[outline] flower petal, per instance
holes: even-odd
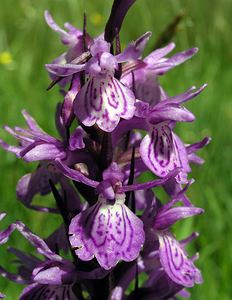
[[[0,265],[0,275],[5,278],[6,278],[11,281],[15,282],[19,284],[26,284],[28,283],[27,279],[26,279],[20,275],[18,274],[14,274],[7,271],[2,267]],[[1,300],[1,296],[0,298]]]
[[[18,157],[20,157],[20,153],[22,149],[19,145],[19,147],[10,145],[5,142],[4,141],[0,139],[0,147],[4,149],[6,151],[12,152],[13,153]]]
[[[164,234],[160,234],[158,235],[160,246],[159,251],[161,264],[169,277],[175,282],[185,287],[192,287],[195,283],[199,284],[202,283],[202,279],[200,271],[196,268],[191,260],[187,256],[184,250],[176,239],[170,235]]]
[[[43,134],[45,133],[40,127],[33,117],[25,110],[22,110],[22,115],[23,115],[30,130],[33,130],[31,131],[36,132],[40,134],[42,133]]]
[[[0,214],[0,221],[4,219],[6,217],[6,213],[2,212]]]
[[[200,94],[207,86],[207,84],[203,84],[197,91],[195,86],[193,86],[183,93],[176,96],[171,97],[167,97],[157,104],[156,108],[161,107],[165,105],[176,105],[178,106],[185,102],[186,102],[194,98]]]
[[[75,274],[75,266],[70,261],[56,262],[48,260],[46,260],[35,267],[32,273],[33,281],[41,284],[58,285],[67,284],[72,282]]]
[[[170,170],[172,170],[178,166],[175,155],[175,151],[172,132],[167,122],[161,122],[163,123],[156,124],[151,132],[145,136],[141,143],[140,148],[140,153],[142,158],[144,162],[150,170],[154,172],[157,176],[164,177],[168,174]]]
[[[164,74],[173,68],[191,58],[198,50],[197,48],[192,48],[185,51],[181,52],[180,52],[176,54],[170,58],[163,59],[155,63],[154,66],[149,65],[149,70],[152,70],[155,74],[159,75],[163,75]]]
[[[95,257],[103,268],[108,270],[115,266],[120,260],[128,261],[132,261],[137,258],[144,242],[143,222],[128,209],[124,204],[125,198],[125,194],[117,195],[115,204],[111,204],[107,203],[107,200],[100,196],[98,202],[93,206],[87,209],[73,218],[69,229],[71,246],[74,247],[76,255],[82,260],[87,261]]]
[[[158,103],[162,98],[162,89],[155,75],[149,72],[149,70],[138,70],[134,73],[135,79],[135,92],[136,98],[146,102],[150,104],[150,105],[154,105]]]
[[[203,209],[195,207],[186,207],[180,206],[182,207],[175,207],[165,211],[161,211],[160,214],[159,212],[155,218],[155,220],[154,227],[159,230],[166,229],[174,224],[178,221],[195,215],[201,214],[205,211]]]
[[[32,284],[28,286],[25,288],[20,296],[19,300],[50,300],[54,299],[59,300],[78,300],[77,296],[73,293],[73,286],[71,285],[45,285],[39,284],[35,283],[37,284]]]
[[[117,189],[118,192],[123,193],[121,192],[135,191],[139,190],[148,189],[163,185],[165,184],[177,176],[180,171],[180,169],[179,168],[175,168],[175,169],[169,172],[168,175],[161,179],[157,179],[143,183],[131,184],[132,185],[123,186]]]
[[[78,65],[69,63],[71,64],[46,64],[45,66],[48,72],[52,74],[57,76],[66,77],[82,71],[85,69],[85,64]]]
[[[66,165],[60,159],[56,159],[55,162],[57,166],[61,171],[63,174],[69,178],[82,183],[89,186],[96,188],[98,186],[99,182],[95,181],[91,179],[90,179],[84,175],[80,172],[76,170],[70,168]]]
[[[53,30],[57,32],[62,36],[60,37],[66,38],[68,40],[69,38],[69,34],[59,26],[56,24],[51,15],[49,12],[49,11],[46,10],[44,14],[45,19],[49,27]]]
[[[182,171],[177,177],[178,182],[186,183],[187,179],[187,175],[185,173],[189,172],[190,168],[188,163],[187,154],[186,150],[183,144],[177,136],[173,134],[171,129],[168,125],[168,122],[163,122],[155,125],[150,133],[145,136],[140,145],[140,151],[141,157],[148,168],[158,176],[164,178],[172,170],[176,168],[181,168]]]
[[[191,154],[201,149],[207,145],[211,142],[211,137],[206,137],[200,141],[190,145],[186,146],[187,153],[190,154]]]
[[[77,97],[74,103],[74,111],[76,115],[85,126],[91,126],[96,123],[101,129],[107,132],[112,132],[118,124],[121,117],[125,119],[129,119],[133,117],[135,109],[134,102],[135,104],[135,98],[132,92],[127,88],[123,85],[111,75],[107,75],[107,78],[99,78],[95,77],[90,79],[82,88]]]
[[[39,237],[33,233],[21,222],[18,221],[14,223],[10,224],[6,230],[0,232],[0,245],[4,244],[8,241],[10,236],[14,231],[16,229],[34,246],[38,253],[42,254],[43,255],[49,259],[56,261],[62,261],[62,258],[58,255],[51,251],[45,242]]]
[[[159,60],[165,56],[175,48],[175,44],[173,43],[169,43],[168,45],[162,48],[157,49],[148,55],[143,61],[149,65],[156,64]]]
[[[90,47],[90,52],[93,57],[95,57],[99,54],[102,53],[106,53],[110,52],[110,43],[107,43],[104,39],[102,35],[101,35],[95,39],[93,44]]]
[[[203,163],[206,161],[199,156],[194,153],[190,153],[192,154],[188,154],[188,157],[189,163],[193,163],[199,165],[205,164]]]
[[[62,159],[66,157],[66,153],[65,152],[61,147],[62,144],[58,141],[57,142],[58,145],[45,143],[37,142],[35,142],[31,144],[20,152],[20,156],[26,161],[30,162],[34,161],[53,160],[54,160],[58,158]]]
[[[72,135],[70,136],[69,143],[69,149],[72,151],[74,151],[78,149],[83,149],[85,146],[85,144],[83,140],[83,133],[84,133],[82,128],[81,127],[77,127],[74,131]]]
[[[76,97],[76,96],[80,89],[80,82],[79,75],[75,75],[75,78],[72,80],[71,87],[64,97],[64,101],[62,106],[61,113],[62,118],[65,125],[65,126],[69,126],[73,116],[73,103]]]
[[[176,54],[169,58],[168,58],[167,62],[169,63],[174,67],[178,65],[183,63],[184,62],[189,59],[198,52],[198,48],[191,48],[185,51],[181,52],[180,52]]]
[[[151,32],[147,32],[140,37],[134,42],[130,43],[123,52],[115,56],[116,59],[118,63],[126,62],[127,61],[131,60],[135,60],[139,58],[141,56],[145,46],[152,34]]]
[[[182,171],[180,172],[176,178],[177,182],[182,183],[188,183],[187,176],[187,172],[188,174],[191,170],[189,163],[188,156],[185,145],[184,144],[179,137],[175,134],[173,134],[175,147],[176,153],[176,158],[178,162],[178,166],[180,167]]]
[[[162,107],[152,110],[152,111],[149,117],[149,122],[152,123],[156,123],[169,120],[179,122],[192,122],[195,120],[195,116],[190,111],[183,107],[179,107],[170,105],[166,105]]]
[[[17,196],[20,201],[25,205],[30,204],[34,196],[38,193],[42,195],[44,195],[48,194],[51,190],[49,182],[49,180],[52,180],[54,184],[58,182],[60,176],[58,173],[49,171],[49,168],[47,163],[40,163],[35,172],[26,174],[22,177],[19,180],[17,184],[16,191]]]

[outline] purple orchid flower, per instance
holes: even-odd
[[[162,300],[176,299],[174,296],[179,295],[184,297],[189,295],[184,286],[180,284],[170,278],[167,272],[163,267],[159,255],[159,241],[154,250],[142,252],[142,255],[139,256],[134,264],[130,265],[123,270],[123,274],[120,278],[115,287],[112,291],[111,295],[110,300],[119,300],[140,299],[147,300],[151,299]],[[139,274],[145,273],[148,275],[148,279],[144,282],[142,286],[127,296],[125,294],[129,285],[135,277],[136,271]],[[186,240],[180,241],[181,249],[186,245]],[[194,235],[187,239],[187,243],[194,237],[196,237],[195,233]],[[198,257],[196,255],[195,259]]]
[[[81,52],[82,41],[81,38],[83,34],[82,31],[74,27],[69,23],[65,23],[64,26],[67,31],[66,31],[57,25],[53,19],[51,15],[48,11],[45,11],[44,16],[47,23],[49,27],[60,35],[62,43],[65,45],[67,45],[70,47],[79,47]]]
[[[69,141],[71,145],[67,145],[59,140],[51,136],[46,133],[41,129],[33,118],[24,110],[22,113],[28,125],[28,129],[24,129],[19,127],[12,129],[5,125],[5,130],[9,132],[14,137],[19,140],[20,144],[19,146],[11,146],[4,142],[5,141],[0,140],[0,145],[6,150],[15,153],[17,157],[23,158],[24,160],[29,162],[34,161],[42,161],[47,160],[51,161],[57,159],[63,159],[67,158],[68,149],[71,151],[84,148],[83,137],[80,129],[77,128]]]
[[[194,160],[201,163],[201,160],[193,153],[201,147],[209,143],[210,139],[206,138],[201,142],[193,146],[184,145],[180,138],[173,132],[174,122],[191,122],[195,118],[192,113],[182,106],[183,103],[192,99],[202,92],[207,85],[203,85],[202,87],[195,91],[195,87],[191,88],[184,93],[177,96],[166,98],[159,102],[155,105],[151,106],[147,103],[140,101],[136,101],[136,117],[128,121],[124,121],[119,125],[114,134],[114,139],[115,143],[130,129],[138,128],[149,131],[141,141],[140,148],[140,153],[143,163],[155,174],[160,177],[166,176],[170,170],[178,167],[182,170],[176,178],[179,183],[187,183],[187,174],[191,171],[189,163]]]
[[[181,106],[181,104],[195,97],[204,89],[206,85],[203,85],[201,88],[194,92],[192,92],[194,88],[189,89],[188,91],[178,96],[177,96],[163,100],[152,107],[144,103],[138,102],[136,115],[146,119],[150,127],[149,132],[143,139],[140,145],[140,152],[142,160],[151,171],[160,177],[166,176],[170,170],[172,170],[177,167],[181,168],[182,172],[176,178],[179,183],[187,183],[187,173],[191,171],[189,164],[187,151],[185,146],[179,137],[172,132],[175,121],[184,122],[194,121],[194,116],[187,110]]]
[[[78,271],[73,263],[63,258],[59,255],[53,252],[42,239],[33,233],[21,222],[17,221],[9,226],[6,230],[0,232],[0,244],[5,244],[15,229],[16,229],[33,245],[37,252],[45,257],[44,262],[33,256],[29,256],[18,250],[12,248],[8,249],[19,258],[20,269],[19,267],[19,274],[16,275],[8,272],[4,268],[0,267],[0,274],[8,279],[21,284],[27,284],[27,287],[23,291],[19,298],[20,300],[41,299],[45,299],[50,300],[55,298],[61,300],[65,299],[70,300],[78,299],[76,294],[74,293],[73,288],[76,281],[78,284],[79,278],[86,279],[102,278],[108,273],[99,268],[89,272],[83,271]],[[0,219],[4,218],[6,214],[0,214]]]
[[[64,45],[68,46],[68,51],[60,55],[60,56],[53,60],[52,64],[67,64],[71,62],[84,53],[83,46],[83,41],[84,37],[82,31],[76,28],[69,23],[64,23],[65,30],[60,27],[60,26],[56,24],[51,15],[48,11],[45,11],[44,16],[47,23],[49,27],[60,35],[61,41]],[[62,87],[66,85],[67,83],[72,81],[72,77],[66,78],[59,80],[58,79],[60,78],[52,73],[48,73],[52,79],[52,80],[57,81]],[[85,38],[85,42],[88,48],[89,46],[92,42],[92,40],[88,34],[86,34]],[[75,77],[75,81],[77,84],[80,80],[79,77]],[[73,87],[72,90],[74,89]]]
[[[195,215],[202,214],[204,211],[200,208],[185,206],[172,207],[178,202],[183,200],[188,184],[178,195],[165,205],[162,205],[154,198],[152,203],[149,204],[143,216],[143,220],[151,238],[155,240],[158,238],[159,246],[158,245],[160,263],[164,270],[171,280],[180,285],[186,287],[192,287],[196,283],[202,283],[202,279],[200,271],[195,267],[193,263],[196,257],[189,259],[184,248],[187,242],[191,241],[195,237],[195,233],[188,239],[182,242],[178,242],[172,234],[170,233],[169,228],[178,221]],[[147,249],[148,253],[153,247],[152,243]],[[150,228],[151,223],[155,232],[153,234]]]
[[[26,206],[37,211],[56,213],[59,211],[55,208],[51,208],[32,204],[32,200],[36,194],[47,195],[51,190],[49,179],[55,184],[59,182],[63,186],[65,181],[64,177],[55,166],[53,162],[57,157],[69,157],[70,162],[72,165],[72,160],[77,166],[80,161],[86,161],[86,155],[78,151],[86,146],[85,145],[83,139],[83,131],[81,128],[77,127],[67,140],[65,128],[62,122],[62,117],[59,110],[60,106],[58,104],[58,110],[56,116],[56,124],[60,134],[63,138],[62,142],[50,136],[43,131],[32,117],[25,111],[22,112],[27,122],[29,129],[24,129],[17,127],[13,130],[6,126],[6,128],[12,135],[18,139],[20,143],[19,146],[11,146],[1,141],[0,142],[1,146],[7,150],[28,161],[41,160],[39,165],[34,173],[25,174],[18,182],[16,190],[18,199]],[[47,150],[56,147],[57,151],[46,153]],[[47,157],[50,160],[43,160]],[[72,207],[76,208],[77,204]],[[67,183],[65,188],[67,191]],[[80,203],[76,200],[76,204]]]
[[[199,235],[194,233],[188,238],[179,242],[174,237],[169,231],[170,226],[179,220],[203,213],[202,209],[194,207],[179,206],[175,207],[176,202],[182,201],[188,185],[176,197],[170,200],[166,205],[162,205],[155,197],[151,190],[148,196],[144,194],[144,202],[147,202],[147,207],[142,217],[145,227],[146,238],[144,248],[137,260],[134,264],[125,269],[124,274],[116,284],[116,286],[111,295],[111,300],[138,299],[169,299],[180,292],[184,295],[183,287],[191,287],[196,283],[202,283],[200,271],[194,266],[193,261],[197,259],[199,255],[195,255],[192,259],[188,258],[185,249],[186,244]],[[141,288],[137,291],[132,293],[129,297],[125,297],[125,292],[131,281],[133,280],[136,273],[136,267],[138,273],[146,272],[149,276]]]
[[[108,44],[102,40],[97,40],[90,50],[93,56],[88,63],[86,67],[86,70],[90,77],[89,81],[84,85],[78,94],[74,104],[74,110],[76,115],[85,126],[91,126],[96,123],[102,130],[109,132],[113,131],[121,118],[128,119],[132,118],[135,110],[134,104],[135,100],[133,93],[127,88],[121,84],[118,80],[114,78],[114,72],[117,68],[118,62],[114,56],[109,53],[109,44]]]
[[[92,57],[86,64],[78,65],[71,64],[61,65],[52,64],[50,65],[46,65],[48,71],[58,76],[68,76],[79,72],[85,70],[89,77],[87,83],[83,86],[78,94],[74,104],[74,111],[79,120],[86,126],[91,126],[96,123],[101,129],[107,132],[112,132],[119,122],[120,118],[126,119],[130,119],[133,117],[135,110],[135,98],[131,90],[126,87],[117,80],[114,76],[115,70],[118,70],[118,64],[140,56],[143,49],[151,34],[148,32],[141,37],[136,41],[128,46],[121,54],[114,56],[110,53],[110,44],[105,41],[100,37],[96,39],[90,49]]]
[[[185,92],[179,95],[172,97],[166,97],[161,101],[154,105],[150,105],[142,101],[137,101],[136,106],[136,111],[135,116],[143,118],[147,118],[148,122],[152,124],[164,121],[166,120],[178,122],[191,122],[195,120],[194,115],[184,107],[183,108],[182,104],[188,101],[193,99],[201,93],[208,85],[205,84],[196,90],[196,87],[192,87]]]
[[[28,125],[29,129],[24,129],[16,126],[14,130],[5,125],[5,130],[7,131],[17,139],[21,142],[19,146],[11,146],[1,141],[1,146],[6,150],[15,153],[19,157],[23,158],[26,161],[49,160],[55,159],[56,157],[65,158],[66,154],[63,146],[61,142],[45,133],[38,125],[32,117],[25,111],[22,111],[23,115]]]
[[[79,258],[85,261],[91,260],[95,257],[101,266],[107,270],[113,268],[120,260],[129,261],[133,261],[138,255],[144,243],[144,238],[143,223],[125,204],[125,193],[118,193],[117,191],[120,186],[124,176],[116,164],[112,164],[110,168],[103,173],[103,177],[104,181],[98,185],[97,189],[100,195],[97,203],[79,214],[73,218],[69,228],[70,242],[76,253]]]

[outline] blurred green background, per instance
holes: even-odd
[[[188,192],[193,204],[205,208],[205,215],[182,222],[175,229],[179,238],[186,236],[194,229],[202,233],[194,245],[195,249],[200,252],[200,258],[197,264],[202,271],[205,283],[192,289],[192,299],[203,300],[228,300],[232,298],[232,287],[231,283],[232,269],[231,257],[232,253],[232,183],[231,160],[232,134],[232,99],[231,90],[232,68],[231,26],[232,4],[231,0],[164,0],[138,0],[128,14],[121,31],[121,38],[124,45],[148,30],[153,31],[153,36],[147,48],[151,50],[157,38],[178,13],[184,13],[184,17],[173,40],[176,44],[176,51],[181,51],[189,47],[197,46],[201,50],[192,60],[178,67],[160,79],[167,92],[171,95],[182,92],[192,85],[199,86],[203,83],[208,82],[208,88],[188,106],[198,117],[194,124],[182,124],[177,130],[186,143],[194,142],[209,134],[213,139],[211,144],[200,152],[207,162],[201,167],[193,167],[192,177],[197,180]],[[61,25],[67,20],[81,29],[83,12],[86,11],[88,19],[88,32],[93,35],[101,33],[110,11],[112,0],[1,0],[0,21],[0,124],[17,125],[24,125],[20,111],[25,108],[31,113],[45,130],[56,135],[53,116],[56,103],[62,100],[57,88],[47,93],[46,88],[50,81],[43,66],[65,50],[59,41],[59,37],[44,23],[43,12],[48,8],[57,22]],[[8,212],[8,218],[1,223],[1,229],[16,219],[22,220],[35,232],[45,238],[62,221],[57,217],[29,211],[16,201],[15,188],[18,179],[24,174],[33,170],[36,165],[26,164],[0,149],[0,181],[1,201],[0,210]],[[0,278],[0,291],[4,292],[10,300],[18,299],[21,287]],[[13,256],[6,252],[6,246],[2,246],[0,254],[0,263],[14,271],[11,263]],[[29,249],[21,236],[15,232],[11,239],[10,244],[21,249]],[[2,129],[0,135],[2,139],[13,141]]]

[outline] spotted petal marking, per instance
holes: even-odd
[[[178,139],[178,144],[175,136],[169,126],[167,122],[164,122],[157,124],[153,127],[151,132],[145,136],[141,143],[140,148],[140,153],[143,161],[150,170],[158,176],[163,178],[168,175],[170,171],[174,170],[176,168],[183,168],[183,171],[189,172],[188,163],[185,159],[183,166],[183,159],[179,156],[183,154],[184,149],[180,147],[180,142]],[[186,178],[183,176],[177,176],[176,178],[179,182],[186,183]]]
[[[101,266],[105,269],[110,269],[116,265],[121,260],[128,261],[132,261],[137,258],[144,242],[144,237],[143,222],[136,216],[124,205],[125,195],[121,194],[122,195],[116,195],[116,200],[114,204],[109,204],[107,200],[100,196],[97,204],[87,209],[73,218],[69,229],[71,246],[75,249],[76,255],[82,260],[87,261],[95,257]]]
[[[159,251],[161,264],[168,276],[176,283],[186,287],[192,287],[195,283],[199,284],[202,283],[202,279],[200,271],[195,267],[191,259],[188,258],[184,250],[176,239],[170,235],[160,234],[158,235],[160,246]]]
[[[73,293],[72,289],[72,285],[50,285],[32,284],[25,288],[22,293],[19,299],[20,300],[72,300],[77,300],[77,296]]]
[[[133,117],[135,109],[134,102],[135,104],[135,98],[132,92],[111,75],[109,73],[105,78],[99,77],[93,77],[83,86],[76,99],[74,105],[74,110],[76,115],[85,126],[91,126],[96,123],[101,129],[107,132],[112,132],[115,128],[119,122],[120,118],[129,119]]]

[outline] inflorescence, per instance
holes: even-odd
[[[45,12],[46,22],[60,37],[67,51],[45,66],[52,80],[49,89],[56,85],[60,86],[64,99],[62,103],[58,103],[55,115],[55,120],[60,139],[56,138],[43,131],[32,117],[24,110],[23,115],[27,124],[27,128],[5,126],[5,130],[18,140],[17,146],[10,145],[0,140],[1,147],[27,162],[38,161],[38,167],[34,172],[23,176],[17,184],[17,198],[28,208],[42,212],[61,215],[63,221],[60,227],[45,240],[34,234],[21,222],[17,221],[0,233],[0,244],[6,243],[14,229],[18,230],[34,247],[40,258],[11,247],[8,249],[17,257],[18,267],[18,274],[12,274],[0,266],[1,275],[17,283],[27,285],[18,299],[65,300],[71,299],[112,300],[134,299],[145,300],[175,299],[176,295],[188,296],[186,289],[202,282],[201,271],[193,264],[199,254],[189,257],[184,247],[199,235],[195,232],[184,240],[178,241],[170,228],[179,220],[203,213],[203,209],[194,206],[186,195],[186,191],[193,182],[188,176],[191,171],[190,163],[200,164],[204,161],[195,153],[210,142],[208,137],[191,145],[187,145],[174,133],[177,122],[192,122],[196,117],[182,105],[203,91],[206,85],[199,88],[192,87],[183,93],[171,98],[159,83],[159,77],[190,58],[197,52],[197,47],[166,57],[174,48],[176,44],[170,43],[161,49],[156,49],[144,58],[143,51],[152,34],[148,31],[121,51],[119,34],[122,22],[129,8],[135,1],[114,1],[111,13],[103,34],[93,39],[86,31],[86,16],[84,20],[84,29],[80,30],[67,23],[62,28],[57,25],[48,11]],[[56,207],[41,206],[33,204],[33,199],[37,194],[46,195],[52,193],[56,202]],[[171,199],[166,204],[162,203],[154,191],[154,187],[162,187]],[[138,179],[148,170],[154,175],[154,180],[143,182]],[[1,219],[5,217],[5,213],[1,213]]]

